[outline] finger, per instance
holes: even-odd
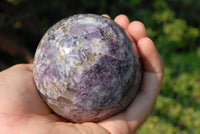
[[[147,37],[147,35],[146,30],[144,24],[139,21],[134,21],[132,22],[128,25],[128,26],[127,30],[134,39],[137,43],[141,38]]]
[[[103,14],[101,15],[110,19],[111,17],[110,16],[106,14]]]
[[[155,105],[158,94],[161,88],[162,80],[163,79],[164,67],[162,60],[158,52],[155,47],[154,43],[148,38],[143,38],[139,40],[138,45],[138,50],[141,56],[143,62],[144,68],[143,78],[142,81],[140,90],[138,94],[130,106],[126,111],[124,114],[126,119],[127,120],[130,127],[131,128],[135,130],[145,121]]]
[[[113,20],[116,22],[125,29],[127,29],[127,28],[129,24],[129,20],[127,16],[122,14],[120,15],[119,15]]]
[[[147,38],[143,38],[138,41],[138,45],[137,46],[139,53],[142,58],[142,59],[144,66],[144,71],[146,72],[150,72],[159,74],[163,74],[164,68],[163,62],[161,57],[154,44],[152,40],[151,39],[146,37]]]

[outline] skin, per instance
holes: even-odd
[[[0,133],[5,134],[133,134],[145,121],[148,117],[156,103],[157,97],[159,93],[161,88],[164,71],[164,65],[160,56],[152,40],[149,37],[148,39],[145,27],[142,22],[136,21],[130,22],[126,15],[118,15],[114,20],[124,28],[131,37],[136,42],[138,51],[141,57],[144,66],[144,70],[142,82],[140,92],[128,108],[123,112],[105,120],[100,122],[95,123],[91,122],[86,122],[81,124],[73,123],[68,122],[55,114],[50,110],[40,97],[36,89],[33,79],[33,64],[19,64],[0,72],[0,99],[1,97],[0,106]],[[103,16],[109,17],[107,14]]]

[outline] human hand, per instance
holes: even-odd
[[[44,102],[39,95],[36,89],[33,79],[33,66],[26,64],[22,64],[14,66],[0,73],[0,134],[60,134],[64,133],[68,134],[125,134],[134,133],[148,117],[154,106],[161,87],[163,77],[164,67],[162,60],[158,52],[153,43],[147,36],[146,31],[144,26],[141,22],[135,21],[130,23],[127,17],[123,15],[120,15],[115,18],[115,21],[123,27],[130,35],[135,41],[144,66],[144,70],[143,77],[140,90],[138,94],[132,103],[125,111],[121,113],[111,117],[103,121],[95,123],[87,122],[80,124],[67,122],[67,121],[53,113]],[[104,15],[108,17],[110,16]]]

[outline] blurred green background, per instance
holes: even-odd
[[[200,0],[127,0],[103,0],[99,1],[89,0],[31,0],[0,0],[0,71],[14,64],[31,62],[33,56],[36,49],[37,45],[45,31],[53,24],[63,18],[74,14],[83,13],[109,14],[113,18],[119,14],[125,14],[129,17],[131,21],[136,20],[142,21],[146,26],[148,34],[154,41],[165,63],[165,74],[164,81],[161,92],[159,96],[157,104],[147,122],[139,129],[138,134],[200,134]]]

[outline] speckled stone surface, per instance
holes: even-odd
[[[136,50],[132,48],[135,44],[129,40],[125,33],[123,28],[122,28],[112,20],[102,16],[91,14],[78,14],[60,21],[51,27],[42,38],[35,54],[34,63],[34,79],[37,87],[42,97],[52,110],[59,115],[71,121],[75,122],[98,121],[102,120],[122,111],[128,106],[135,96],[140,83],[142,71],[140,62]]]

